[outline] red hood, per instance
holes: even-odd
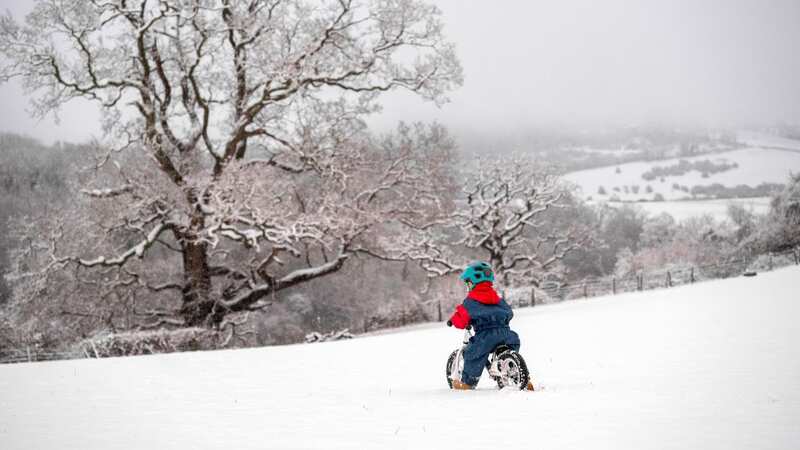
[[[492,282],[485,281],[478,284],[470,291],[467,297],[484,304],[493,305],[500,303],[500,298],[494,289]]]

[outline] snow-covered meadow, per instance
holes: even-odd
[[[741,131],[737,133],[737,141],[744,143],[747,145],[758,146],[768,148],[777,148],[796,151],[800,152],[800,140],[783,137],[755,131]]]
[[[609,201],[613,196],[623,201],[653,200],[658,193],[666,200],[679,200],[692,197],[690,193],[674,188],[674,184],[691,188],[695,186],[706,186],[717,183],[727,187],[734,187],[740,185],[755,187],[762,183],[786,183],[790,173],[800,171],[800,153],[791,151],[762,148],[747,148],[718,154],[645,162],[635,162],[619,165],[573,172],[565,175],[564,179],[579,186],[583,197]],[[664,167],[677,164],[680,160],[737,163],[738,167],[724,172],[711,174],[705,179],[699,171],[691,171],[681,176],[665,176],[663,183],[659,177],[651,181],[644,180],[641,175],[657,166]],[[624,191],[626,187],[639,186],[639,192]],[[606,191],[606,195],[599,195],[601,186]],[[647,192],[648,185],[653,192]]]
[[[796,323],[800,310],[796,289],[800,268],[792,267],[750,278],[722,280],[671,289],[576,301],[520,310],[512,324],[522,337],[522,351],[540,388],[538,392],[497,391],[485,378],[474,392],[448,391],[444,377],[445,356],[460,342],[461,333],[438,324],[428,324],[348,341],[319,344],[97,360],[84,360],[0,366],[0,447],[4,449],[182,449],[221,448],[250,449],[427,448],[666,449],[792,449],[800,442],[800,329]]]

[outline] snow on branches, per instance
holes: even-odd
[[[560,261],[570,252],[591,242],[591,233],[582,225],[569,220],[571,202],[570,187],[560,181],[555,169],[521,157],[509,157],[494,159],[480,159],[465,171],[462,192],[452,212],[443,218],[422,226],[425,236],[419,238],[415,249],[428,248],[427,252],[408,256],[422,261],[424,267],[431,273],[439,275],[460,270],[469,258],[483,259],[490,262],[502,283],[538,283],[543,275],[556,269]],[[458,248],[467,249],[459,254]]]
[[[34,273],[71,270],[80,275],[68,279],[103,286],[92,298],[107,298],[108,293],[130,299],[130,310],[146,296],[162,310],[151,317],[174,313],[188,325],[220,325],[228,314],[263,308],[278,291],[337,271],[354,252],[375,250],[377,228],[390,229],[401,235],[408,225],[439,214],[439,168],[448,161],[451,142],[440,126],[401,126],[395,136],[379,139],[369,134],[363,117],[379,109],[378,99],[381,92],[402,88],[439,104],[463,78],[453,45],[444,40],[438,8],[417,0],[378,1],[218,0],[103,1],[41,0],[22,26],[9,16],[0,17],[0,80],[19,78],[35,97],[34,112],[46,115],[74,97],[95,101],[103,111],[106,136],[99,145],[105,149],[90,174],[78,177],[76,191],[83,194],[63,210],[46,233],[31,224],[30,264],[22,265],[17,280]],[[180,308],[170,308],[168,293],[180,296]]]

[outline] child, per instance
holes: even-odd
[[[490,265],[484,262],[474,262],[467,266],[460,277],[470,291],[462,304],[458,306],[448,323],[462,329],[471,324],[475,333],[463,351],[464,365],[460,380],[453,380],[452,388],[462,390],[473,389],[478,382],[490,353],[499,345],[504,344],[518,352],[520,347],[519,335],[510,329],[509,323],[513,316],[512,308],[495,292],[493,285],[495,278]],[[532,383],[528,382],[527,390],[533,390]]]

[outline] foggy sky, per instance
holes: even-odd
[[[800,0],[671,0],[667,1],[581,0],[558,1],[518,0],[496,0],[488,3],[468,0],[440,0],[434,2],[443,10],[447,36],[457,44],[465,75],[465,85],[451,96],[453,101],[439,109],[406,93],[391,93],[383,98],[384,113],[371,121],[379,128],[386,128],[400,120],[438,120],[453,129],[492,133],[516,132],[531,127],[562,126],[578,127],[615,126],[646,123],[738,127],[785,122],[800,124]],[[63,124],[57,127],[50,118],[37,123],[24,112],[27,106],[17,84],[0,85],[3,108],[0,114],[0,130],[29,133],[49,143],[56,139],[79,140],[98,133],[97,114],[85,103],[68,106],[62,114]],[[32,0],[3,0],[3,5],[18,17],[31,8]]]

